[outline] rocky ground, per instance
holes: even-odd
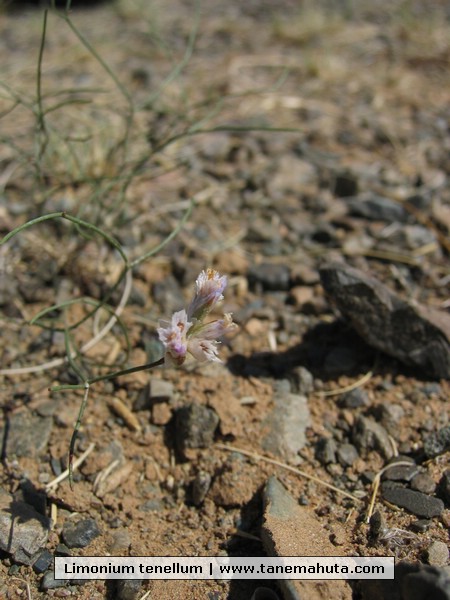
[[[450,524],[450,429],[448,407],[450,365],[449,240],[450,16],[446,2],[343,3],[278,1],[173,3],[122,0],[75,7],[69,19],[50,12],[46,24],[46,41],[39,66],[44,14],[42,7],[9,5],[0,12],[0,117],[0,231],[2,236],[30,219],[62,210],[99,227],[120,242],[114,249],[109,240],[59,217],[21,231],[0,248],[1,365],[0,598],[232,599],[377,598],[409,600],[450,597],[448,531]],[[202,555],[263,556],[271,555],[396,556],[398,566],[395,581],[332,582],[220,581],[67,582],[53,579],[53,555],[95,556]],[[199,271],[209,266],[228,276],[222,312],[232,312],[239,329],[219,346],[223,364],[189,362],[179,368],[159,368],[92,385],[74,454],[85,458],[75,472],[73,490],[66,479],[53,483],[66,467],[69,446],[83,391],[48,391],[51,386],[79,383],[78,368],[86,378],[155,360],[163,353],[154,328],[190,300]],[[193,212],[175,238],[120,280],[125,255],[131,262],[159,245],[177,226],[193,200]],[[121,320],[94,345],[89,344],[117,308]],[[60,302],[65,305],[29,324],[39,312]],[[77,350],[72,366],[63,361],[68,346]],[[93,302],[107,302],[92,316]]]

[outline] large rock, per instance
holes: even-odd
[[[8,493],[4,490],[0,489],[0,550],[13,556],[15,562],[28,565],[33,563],[39,550],[44,547],[47,541],[50,528],[50,520],[46,517],[39,513],[30,505],[22,501],[17,501]]]
[[[325,266],[320,270],[321,281],[325,290],[345,318],[349,320],[353,326],[368,344],[398,359],[407,365],[420,368],[423,372],[437,378],[450,378],[450,317],[447,313],[404,301],[378,280],[345,264],[333,263]]]

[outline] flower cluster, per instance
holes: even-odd
[[[188,352],[200,362],[209,361],[221,362],[218,356],[218,338],[234,330],[236,326],[233,322],[230,314],[226,314],[220,319],[207,323],[202,322],[215,305],[223,299],[223,292],[227,283],[227,276],[222,276],[216,271],[211,268],[201,272],[196,281],[196,292],[187,310],[181,310],[173,314],[170,322],[161,322],[161,326],[157,330],[158,335],[165,348],[165,360],[168,364],[181,365],[186,359]]]

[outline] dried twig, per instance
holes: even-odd
[[[353,390],[363,385],[372,378],[373,374],[373,370],[370,370],[363,376],[360,379],[349,385],[336,390],[332,390],[320,392],[322,396],[333,396],[342,394]]]
[[[386,471],[393,467],[402,466],[411,466],[411,462],[403,461],[397,461],[383,467],[375,476],[373,481],[372,488],[372,494],[367,513],[366,522],[369,523],[372,516],[378,491],[380,485],[381,477]]]
[[[322,480],[319,478],[289,465],[262,455],[239,448],[231,445],[227,445],[218,443],[214,447],[231,452],[237,452],[250,457],[256,460],[260,460],[292,472],[302,477],[315,482],[339,494],[349,498],[357,502],[363,501],[363,499],[356,496]]]

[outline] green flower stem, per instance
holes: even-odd
[[[120,376],[126,375],[141,371],[148,370],[158,366],[162,366],[164,363],[164,357],[162,357],[156,361],[142,365],[121,370],[111,373],[95,377],[86,381],[82,384],[54,386],[50,388],[50,391],[55,392],[60,391],[84,389],[91,384],[116,378]]]
[[[95,383],[119,377],[120,376],[131,374],[137,372],[151,369],[155,367],[160,366],[164,364],[164,356],[156,361],[147,364],[129,368],[100,376],[98,376],[87,381],[88,385]]]
[[[111,373],[93,378],[84,382],[84,384],[67,386],[56,386],[50,389],[50,391],[58,391],[70,389],[84,389],[84,393],[77,419],[70,442],[69,451],[69,483],[72,490],[73,488],[73,462],[75,451],[75,446],[85,409],[86,408],[91,384],[115,378],[121,376],[153,368],[164,364],[164,357],[162,357],[156,361],[142,365],[121,370]]]
[[[18,233],[36,224],[49,220],[57,218],[63,218],[79,226],[90,230],[98,234],[110,243],[119,253],[127,267],[129,267],[128,259],[118,241],[110,235],[94,225],[77,217],[70,215],[63,211],[60,212],[50,213],[29,221],[17,227],[10,232],[0,241],[0,245],[3,245]]]

